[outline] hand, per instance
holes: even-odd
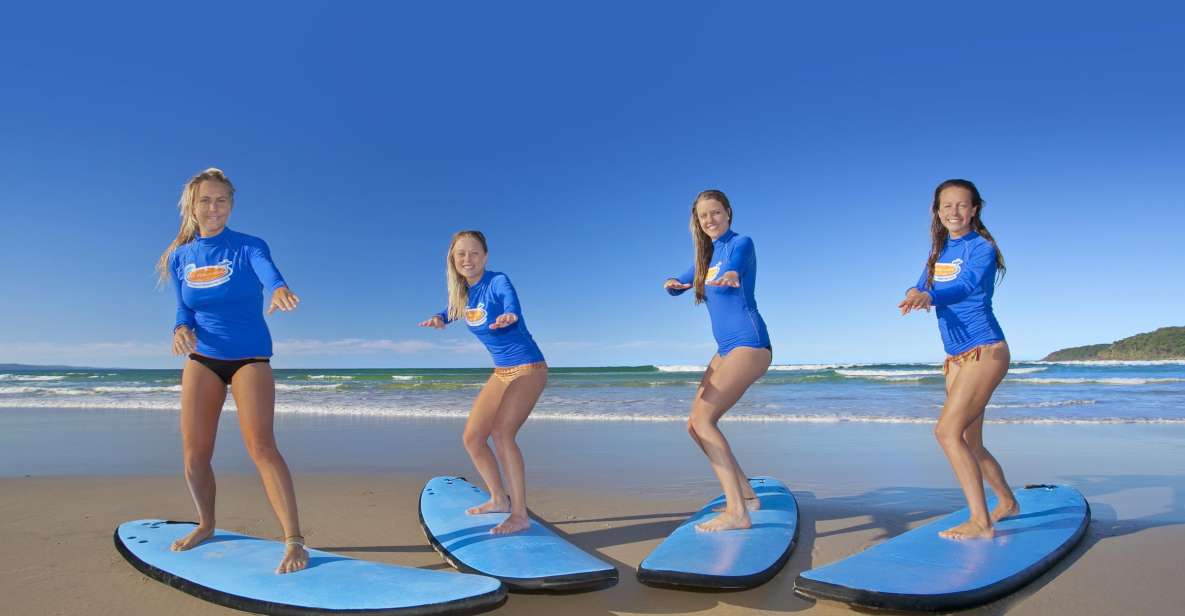
[[[196,337],[193,331],[186,325],[180,325],[175,329],[172,344],[172,352],[176,355],[187,355],[195,351],[196,343]]]
[[[515,324],[518,320],[517,314],[512,313],[503,313],[497,317],[497,319],[488,327],[491,329],[497,329],[507,327]]]
[[[726,286],[736,288],[740,288],[739,274],[735,271],[729,271],[710,281],[706,281],[704,285],[717,286]]]
[[[691,288],[693,286],[690,284],[684,284],[673,278],[667,279],[664,284],[664,289],[671,290],[686,290]]]
[[[907,297],[897,305],[903,316],[913,310],[919,310],[923,309],[929,313],[932,306],[932,296],[928,293],[919,291],[915,288],[912,288],[907,291]]]
[[[424,327],[431,327],[437,329],[444,329],[447,325],[439,315],[433,315],[432,317],[419,323],[419,326]]]
[[[285,286],[276,289],[272,296],[270,305],[266,313],[269,315],[278,309],[285,312],[294,310],[301,300]]]

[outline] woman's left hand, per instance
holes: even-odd
[[[287,287],[283,286],[276,289],[272,295],[271,302],[267,310],[266,314],[270,315],[277,309],[285,312],[294,310],[300,302],[300,298]]]
[[[710,281],[706,281],[704,285],[715,286],[724,286],[736,288],[740,288],[739,274],[735,271],[729,271]]]
[[[497,329],[510,326],[514,324],[518,321],[517,315],[513,313],[503,313],[497,317],[497,319],[488,327],[491,329]]]
[[[929,312],[932,306],[932,298],[930,294],[926,292],[922,292],[912,288],[907,293],[906,298],[897,305],[903,316],[912,310],[925,310]]]

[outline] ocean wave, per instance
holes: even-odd
[[[876,380],[896,381],[913,380],[919,380],[943,375],[941,370],[933,369],[870,370],[854,369],[836,369],[836,373],[842,376],[852,378],[864,378]]]
[[[789,365],[771,365],[768,370],[778,372],[822,371],[825,370],[833,370],[839,368],[844,368],[853,366],[856,364],[791,364]]]
[[[1149,384],[1183,382],[1185,378],[1159,377],[1038,377],[1030,378],[1005,379],[1009,382],[1014,383],[1037,384],[1092,384],[1115,385],[1142,385]]]
[[[454,408],[405,408],[348,406],[278,403],[275,410],[280,414],[376,418],[383,419],[460,420],[468,417],[468,411]],[[922,425],[935,423],[937,417],[873,415],[783,413],[779,414],[738,414],[725,416],[722,421],[728,423],[793,424],[811,423],[818,424],[893,424]],[[168,402],[161,400],[64,400],[60,401],[28,400],[15,404],[11,400],[0,399],[0,408],[35,408],[71,410],[145,410],[179,412],[179,405],[175,400]],[[586,412],[559,412],[543,410],[532,413],[531,418],[535,421],[613,423],[683,423],[687,421],[686,414],[659,414]],[[1185,425],[1185,418],[1125,417],[1019,417],[986,417],[985,422],[993,424],[1071,425],[1162,424],[1169,425]],[[224,410],[234,412],[234,404],[229,398]]]
[[[5,386],[0,388],[0,394],[22,394],[35,393],[47,388],[34,387],[30,386]]]
[[[660,372],[671,373],[679,373],[702,372],[706,370],[706,366],[688,365],[658,365],[654,367]]]
[[[1044,401],[1032,403],[1010,403],[988,404],[986,408],[993,409],[1020,408],[1053,408],[1084,405],[1092,405],[1097,403],[1097,400],[1085,399],[1080,400]]]
[[[34,375],[12,374],[0,374],[0,381],[58,381],[68,378],[64,375]]]
[[[1138,366],[1185,365],[1185,359],[1167,359],[1165,360],[1079,360],[1049,361],[1033,362],[1044,364],[1101,367]]]
[[[390,379],[397,381],[415,381],[420,379],[422,377],[415,375],[392,375]]]
[[[353,376],[345,375],[327,375],[319,374],[317,375],[307,375],[306,379],[313,380],[352,380],[355,378]]]
[[[344,383],[326,384],[300,385],[277,383],[275,386],[276,391],[316,391],[337,390],[343,388]]]
[[[131,394],[142,393],[181,392],[181,384],[170,386],[101,386],[92,388],[89,390],[98,393],[127,393]]]
[[[1024,374],[1040,372],[1044,371],[1048,369],[1047,367],[1027,367],[1013,368],[1009,367],[1008,374]]]

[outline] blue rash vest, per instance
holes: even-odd
[[[926,289],[928,271],[924,267],[915,289],[931,294],[945,351],[949,355],[957,355],[981,345],[1004,341],[1004,334],[992,311],[992,300],[997,269],[996,246],[973,231],[958,239],[948,238],[945,246],[935,265],[933,288]]]
[[[224,228],[220,233],[209,237],[196,237],[190,242],[176,248],[170,257],[169,267],[177,299],[177,309],[174,330],[184,323],[197,335],[196,353],[213,358],[228,360],[272,356],[272,341],[263,314],[263,290],[270,294],[286,284],[273,262],[267,244],[261,239]]]
[[[496,367],[510,367],[546,361],[527,328],[515,290],[507,275],[499,272],[486,271],[477,283],[470,285],[465,319],[470,331],[483,343],[491,355]],[[490,325],[503,313],[513,313],[519,318],[513,325],[497,329],[490,329]],[[437,314],[447,323],[451,322],[446,310]]]
[[[718,345],[718,354],[722,357],[736,347],[769,348],[771,344],[766,325],[758,311],[755,296],[755,286],[757,265],[754,244],[749,237],[739,235],[730,229],[713,242],[711,264],[705,276],[705,282],[714,280],[718,276],[730,271],[736,271],[739,277],[740,288],[705,285],[705,299],[709,312],[713,335]],[[695,264],[675,279],[684,284],[692,284],[695,273]],[[677,296],[686,290],[668,289],[668,293]]]

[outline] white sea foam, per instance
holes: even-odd
[[[13,374],[0,374],[0,381],[58,381],[67,378],[65,375],[35,375]]]
[[[706,366],[686,365],[661,365],[655,366],[658,371],[666,373],[678,373],[701,372],[706,371]]]
[[[1089,405],[1097,404],[1097,400],[1085,399],[1079,400],[1046,401],[1027,403],[1010,403],[988,404],[987,408],[997,409],[1012,408],[1053,408],[1070,406]]]
[[[420,377],[415,375],[392,375],[391,378],[392,380],[401,381],[414,381],[420,379]]]
[[[838,368],[842,368],[854,366],[856,364],[792,364],[790,365],[771,365],[768,370],[773,371],[795,372],[814,371],[832,370]]]
[[[0,387],[0,394],[20,394],[35,393],[46,388],[33,387],[29,386],[9,386],[5,387]]]
[[[1019,368],[1009,368],[1008,374],[1026,374],[1039,372],[1044,371],[1048,369],[1047,367],[1023,367]]]
[[[310,380],[352,380],[356,377],[347,375],[322,375],[309,375],[306,377]]]
[[[345,385],[341,383],[330,384],[298,385],[278,383],[275,385],[276,391],[317,391],[336,390],[340,389]]]
[[[834,372],[840,375],[847,377],[860,378],[873,378],[914,377],[909,380],[914,380],[942,374],[941,370],[919,369],[883,370],[843,369],[839,369]]]
[[[1092,384],[1115,385],[1140,385],[1160,383],[1171,383],[1185,381],[1183,378],[1106,377],[1031,377],[1014,379],[1010,378],[1005,380],[1014,383],[1037,384]]]
[[[149,393],[181,392],[180,384],[171,386],[99,386],[90,389],[95,393],[109,393],[126,394]]]

